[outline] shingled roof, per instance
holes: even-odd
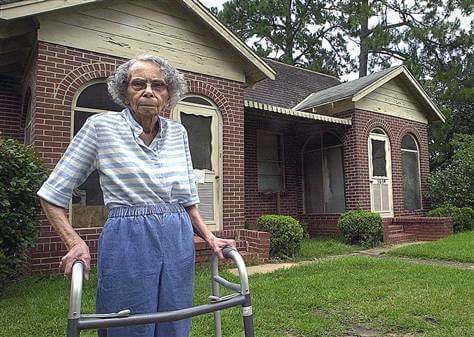
[[[353,96],[363,89],[392,72],[401,66],[396,66],[369,75],[349,82],[344,83],[313,93],[298,104],[295,108],[300,110],[304,110],[310,108],[328,103],[335,102]]]
[[[257,83],[250,87],[246,88],[245,93],[245,100],[287,108],[293,107],[311,94],[340,84],[340,81],[335,77],[286,64],[270,59],[264,59],[267,64],[276,72],[276,76],[275,80],[265,79]]]

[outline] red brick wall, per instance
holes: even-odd
[[[74,98],[78,90],[89,81],[99,78],[105,78],[112,74],[115,68],[126,60],[91,52],[42,42],[38,42],[36,77],[34,91],[36,106],[34,121],[33,143],[43,161],[52,169],[70,142],[71,132],[71,114]],[[223,150],[224,168],[223,177],[224,203],[223,218],[224,229],[241,229],[244,225],[244,192],[243,141],[243,87],[241,83],[193,73],[185,73],[190,93],[200,94],[209,97],[218,107],[223,119]],[[65,248],[48,222],[44,218],[41,222],[39,240],[31,255],[31,267],[33,271],[57,269],[60,257],[65,254]],[[91,249],[92,256],[95,261],[97,241],[101,229],[78,229],[79,233],[87,242]]]
[[[24,131],[22,128],[22,89],[19,80],[8,77],[0,76],[0,137],[5,137],[14,138],[23,141],[23,135]]]
[[[452,218],[448,217],[416,217],[406,216],[404,217],[397,217],[392,219],[392,224],[397,225],[402,225],[405,233],[411,234],[415,235],[417,240],[428,241],[437,240],[453,233],[453,222]]]
[[[353,112],[340,114],[340,116],[352,116],[352,126],[345,135],[344,144],[344,163],[346,191],[346,209],[355,209],[359,207],[370,211],[370,199],[368,159],[368,137],[370,132],[377,127],[383,129],[390,139],[392,172],[393,208],[395,217],[406,215],[422,215],[429,205],[426,199],[422,198],[424,210],[412,211],[405,210],[404,203],[403,178],[401,151],[401,140],[408,132],[415,137],[420,149],[420,163],[422,194],[426,191],[427,178],[429,173],[428,132],[427,125],[425,124],[404,119],[361,110],[357,110]]]
[[[424,214],[424,210],[414,211],[408,211],[404,209],[403,181],[401,157],[401,140],[405,134],[410,133],[414,136],[420,147],[420,165],[422,188],[422,194],[425,190],[427,178],[429,173],[428,142],[427,125],[403,119],[360,110],[339,113],[337,117],[352,118],[352,126],[346,128],[327,123],[320,126],[324,131],[335,127],[342,136],[344,147],[343,153],[345,188],[346,210],[360,208],[370,210],[370,200],[368,158],[368,135],[376,127],[383,128],[389,137],[391,147],[393,202],[395,216],[418,215]],[[324,234],[339,234],[337,227],[338,214],[303,214],[302,158],[301,153],[305,142],[312,134],[302,119],[282,117],[274,113],[269,113],[247,108],[245,124],[245,175],[246,221],[250,227],[255,226],[255,219],[264,214],[277,213],[277,203],[275,195],[265,195],[257,191],[257,176],[256,135],[257,129],[278,130],[284,132],[286,191],[280,196],[280,213],[291,215],[308,223],[311,235]],[[423,197],[423,209],[430,206]],[[317,126],[316,121],[311,122]]]

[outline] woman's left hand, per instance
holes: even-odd
[[[212,249],[214,253],[216,253],[219,258],[219,259],[223,260],[224,258],[222,251],[223,248],[228,247],[235,249],[236,249],[236,244],[235,240],[229,239],[224,239],[213,236],[208,242]]]

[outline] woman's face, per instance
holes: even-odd
[[[169,98],[167,87],[164,77],[158,65],[151,61],[137,61],[130,67],[128,79],[128,85],[125,100],[125,102],[140,122],[143,118],[148,119],[152,117],[157,117],[159,114],[165,107],[168,102]]]

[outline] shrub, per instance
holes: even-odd
[[[304,230],[298,221],[291,216],[273,215],[263,215],[257,219],[257,229],[272,233],[272,236],[270,240],[270,255],[274,257],[286,258],[295,256],[299,252],[304,235]]]
[[[36,196],[37,191],[47,176],[45,167],[34,154],[33,150],[12,139],[0,139],[0,284],[19,272],[25,260],[27,251],[33,244],[36,237],[37,217],[39,206]]]
[[[380,214],[359,210],[356,211],[349,211],[342,214],[338,221],[338,227],[341,231],[346,241],[351,244],[359,244],[368,247],[372,247],[380,243],[383,238],[383,222]]]
[[[428,216],[439,217],[452,217],[453,221],[453,228],[454,232],[458,232],[470,230],[474,229],[474,210],[469,207],[465,207],[461,208],[452,206],[447,206],[443,207],[439,207],[432,210],[427,213]]]

